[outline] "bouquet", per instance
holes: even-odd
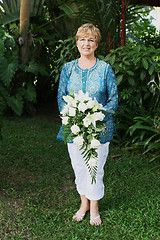
[[[63,98],[66,103],[65,107],[63,109],[60,113],[62,121],[64,132],[63,131],[65,144],[68,141],[72,141],[82,150],[82,154],[91,176],[92,182],[96,182],[96,177],[98,164],[97,157],[98,156],[97,149],[100,145],[100,135],[103,131],[105,134],[105,129],[106,127],[103,121],[106,115],[103,113],[104,109],[102,105],[98,103],[96,99],[92,100],[88,93],[83,93],[81,89],[78,94],[63,96]]]

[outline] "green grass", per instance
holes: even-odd
[[[90,226],[89,221],[89,213],[85,218],[82,223],[78,223],[72,220],[72,216],[78,208],[80,203],[79,198],[74,185],[74,177],[66,147],[63,142],[56,140],[56,136],[60,125],[59,122],[52,119],[40,116],[32,119],[23,118],[19,119],[5,120],[2,131],[3,139],[0,143],[0,239],[36,239],[41,240],[45,239],[92,240],[97,240],[101,239],[110,240],[160,240],[160,213],[159,215],[160,203],[159,193],[160,181],[159,169],[155,163],[149,163],[148,159],[137,150],[131,151],[124,151],[118,146],[112,143],[110,146],[110,153],[105,168],[105,175],[104,179],[105,187],[105,196],[99,203],[100,211],[103,223],[100,227]],[[111,157],[119,153],[121,156],[114,158]]]

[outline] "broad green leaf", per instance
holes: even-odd
[[[8,106],[10,106],[13,111],[19,116],[22,114],[23,108],[23,100],[21,96],[17,94],[14,98],[14,96],[10,97],[7,98],[7,102]]]
[[[147,70],[149,66],[148,62],[146,58],[143,58],[142,60],[142,64],[145,69]]]
[[[149,74],[152,75],[155,70],[156,69],[152,66],[154,65],[150,65],[149,70]]]
[[[20,13],[18,12],[14,12],[16,13],[8,13],[7,15],[0,19],[0,24],[3,25],[9,24],[18,20],[19,20],[19,17]]]
[[[146,75],[146,71],[144,70],[142,70],[140,74],[140,79],[143,81],[145,79]]]
[[[115,62],[116,56],[114,54],[112,57],[111,55],[110,62],[112,66]]]
[[[128,82],[129,82],[131,86],[135,86],[135,83],[134,78],[128,77]]]
[[[26,91],[25,97],[28,101],[33,102],[35,103],[36,101],[36,91],[34,86],[30,83],[31,84],[28,84]]]
[[[118,85],[122,82],[123,78],[124,75],[119,75],[117,78],[117,85]]]
[[[4,85],[8,87],[10,84],[14,75],[18,68],[18,59],[15,58],[12,62],[9,63],[6,58],[2,57],[0,59],[0,77],[4,84]]]
[[[134,76],[134,72],[130,70],[126,72],[128,73],[127,74],[130,76]]]

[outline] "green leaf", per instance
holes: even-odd
[[[155,70],[156,69],[152,66],[154,65],[150,65],[149,70],[149,74],[152,75]]]
[[[35,103],[36,101],[36,91],[34,86],[33,86],[30,82],[27,87],[25,97],[28,101],[33,102]]]
[[[124,75],[122,74],[118,76],[117,79],[117,85],[118,85],[122,82],[123,78]]]
[[[4,25],[9,24],[18,20],[19,20],[20,13],[19,12],[15,12],[13,13],[9,13],[1,19],[0,20],[0,25]]]
[[[7,100],[8,107],[9,105],[13,111],[19,116],[22,114],[23,108],[23,100],[21,96],[17,94],[14,98],[14,96],[10,97],[9,97],[5,100]]]
[[[38,63],[37,63],[33,60],[32,59],[29,63],[29,65],[27,66],[21,65],[24,67],[24,71],[27,72],[29,72],[37,74],[38,72]]]
[[[18,57],[13,57],[11,62],[8,62],[8,60],[6,58],[2,57],[0,59],[0,77],[3,82],[5,86],[9,87],[10,84],[14,75],[18,68]]]
[[[144,70],[142,70],[140,74],[140,79],[143,81],[145,79],[146,75],[146,71]]]
[[[149,66],[147,59],[143,58],[142,60],[142,64],[145,69],[147,70]]]
[[[134,76],[134,72],[133,72],[130,70],[128,70],[127,73],[129,76]]]
[[[5,50],[4,44],[2,40],[0,38],[0,55],[2,56]]]
[[[111,55],[110,62],[112,66],[115,62],[116,56],[114,54],[112,57]]]
[[[128,80],[128,81],[131,86],[135,86],[135,83],[134,78],[129,77]]]

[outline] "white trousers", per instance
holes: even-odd
[[[103,144],[97,149],[98,157],[98,165],[96,179],[96,183],[91,184],[91,177],[89,173],[88,169],[81,154],[83,152],[73,143],[67,143],[69,155],[70,156],[71,162],[75,175],[75,182],[77,189],[78,193],[81,195],[85,195],[86,198],[90,200],[98,200],[104,197],[104,186],[103,182],[104,170],[104,166],[108,155],[109,149],[109,142],[108,142],[104,144]]]

